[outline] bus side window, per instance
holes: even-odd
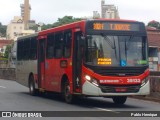
[[[54,53],[54,57],[57,58],[62,58],[63,52],[63,34],[62,33],[59,33],[55,34],[55,40]]]
[[[54,34],[51,34],[47,36],[47,44],[46,57],[48,59],[50,59],[54,57]]]
[[[70,58],[71,54],[71,50],[72,36],[72,32],[70,31],[66,31],[64,34],[64,49],[63,50],[64,58]]]
[[[30,53],[30,60],[35,60],[37,57],[37,41],[36,37],[32,37],[34,38],[31,38],[31,42]]]
[[[30,52],[30,38],[26,39],[24,41],[24,50],[23,53],[24,51],[23,56],[23,60],[29,60]]]
[[[17,43],[17,59],[18,61],[22,60],[23,55],[23,51],[24,47],[23,48],[24,43],[23,45],[23,40],[19,40]]]

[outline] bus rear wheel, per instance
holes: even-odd
[[[35,89],[34,77],[32,76],[30,76],[29,81],[29,91],[30,95],[34,96],[37,95],[38,92],[37,89]]]
[[[73,96],[70,91],[70,86],[68,81],[65,81],[64,86],[64,91],[63,92],[65,101],[68,103],[72,103],[73,101]]]
[[[116,96],[112,98],[115,104],[123,105],[126,101],[127,100],[127,96]]]

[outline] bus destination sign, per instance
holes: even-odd
[[[130,23],[112,23],[106,22],[108,23],[102,22],[94,22],[92,27],[94,27],[91,29],[96,30],[107,30],[122,31],[139,31],[139,25],[138,24]]]

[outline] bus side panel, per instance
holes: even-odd
[[[48,59],[47,61],[46,59],[45,68],[45,79],[46,83],[45,81],[46,85],[45,88],[48,92],[49,91],[59,92],[60,90],[59,91],[60,82],[59,82],[57,74],[58,70],[57,60],[53,59]]]
[[[71,59],[64,59],[66,60],[68,65],[67,68],[61,68],[60,66],[60,62],[61,60],[52,59],[50,60],[46,60],[45,73],[45,84],[46,82],[45,90],[50,91],[57,92],[61,92],[61,82],[63,75],[66,75],[67,76],[70,83],[72,84],[72,66]]]
[[[33,76],[35,74],[37,74],[37,60],[34,60],[30,61],[17,61],[16,70],[16,81],[21,84],[27,87],[28,87],[28,84],[29,76],[32,72]]]
[[[21,84],[27,87],[28,87],[28,84],[26,84],[26,81],[25,81],[22,69],[24,66],[22,65],[23,63],[23,61],[17,61],[16,66],[16,81]]]
[[[72,66],[71,59],[64,59],[66,60],[68,65],[67,68],[61,68],[60,65],[60,61],[62,61],[58,59],[56,60],[57,59],[54,59],[50,60],[46,60],[45,75],[46,85],[45,89],[48,91],[59,92],[61,92],[61,82],[63,75],[65,75],[69,78],[68,79],[72,85]]]

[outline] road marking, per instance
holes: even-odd
[[[101,108],[95,108],[99,110],[106,111],[116,113],[117,113],[117,114],[121,112],[117,112],[112,110]]]
[[[7,88],[4,86],[0,86],[0,88]]]

